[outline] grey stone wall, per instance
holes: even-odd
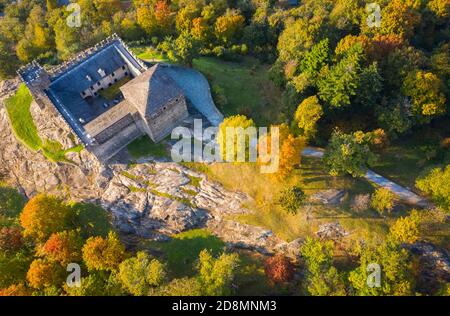
[[[161,140],[171,133],[172,130],[181,123],[181,121],[188,117],[188,113],[187,109],[186,100],[184,96],[181,95],[176,98],[172,99],[157,112],[152,114],[151,117],[145,117],[150,130],[150,136],[153,141],[157,142]]]

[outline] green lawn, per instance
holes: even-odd
[[[170,62],[166,56],[151,46],[140,46],[136,47],[132,47],[131,49],[134,54],[139,58],[145,61],[150,62]]]
[[[257,60],[250,58],[246,58],[241,62],[228,62],[212,57],[202,57],[194,60],[193,67],[201,72],[208,78],[215,98],[216,104],[222,113],[226,116],[242,114],[252,118],[257,125],[264,126],[280,122],[281,96],[281,92],[269,78],[268,71],[269,66],[260,64]],[[223,101],[218,100],[217,91],[222,91],[223,97],[219,97]]]
[[[200,252],[204,249],[210,250],[214,255],[218,255],[224,250],[225,244],[222,240],[215,236],[205,229],[194,229],[172,236],[172,241],[166,242],[146,242],[140,246],[144,248],[152,248],[162,252],[167,259],[169,270],[173,277],[191,276],[195,274],[195,263],[198,258]]]
[[[120,92],[119,88],[132,79],[126,75],[125,77],[121,79],[109,87],[105,90],[103,90],[99,91],[99,94],[104,98],[107,100],[111,100],[110,101],[114,99],[118,96]]]
[[[31,150],[36,151],[42,147],[42,141],[39,136],[30,111],[30,108],[33,98],[25,84],[21,84],[16,94],[5,101],[5,103],[13,130],[17,138]]]
[[[157,158],[165,157],[168,155],[167,151],[165,147],[162,143],[155,143],[146,135],[145,135],[135,140],[131,143],[127,147],[130,154],[135,160],[141,157],[150,156],[159,157]]]
[[[425,126],[417,129],[415,133],[403,137],[394,141],[384,150],[379,152],[379,159],[372,168],[373,170],[403,186],[410,188],[420,194],[419,190],[415,188],[415,180],[424,174],[431,168],[437,166],[442,166],[450,163],[450,150],[443,148],[441,144],[450,133],[450,119],[444,118],[437,123],[432,127]]]
[[[32,101],[32,97],[28,89],[24,83],[19,88],[15,95],[7,99],[5,103],[8,114],[12,127],[17,139],[30,149],[33,151],[41,151],[44,156],[49,160],[53,162],[61,162],[72,163],[64,156],[69,152],[79,152],[84,148],[81,145],[64,150],[62,144],[56,141],[48,140],[42,140],[38,134],[37,129],[30,112],[30,108]]]

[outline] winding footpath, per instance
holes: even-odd
[[[425,207],[430,204],[423,198],[409,190],[401,186],[378,174],[371,170],[368,170],[364,177],[364,178],[373,183],[381,187],[388,189],[398,196],[402,200],[410,204]],[[306,147],[301,154],[304,156],[317,158],[322,159],[324,154],[324,149],[310,147]]]

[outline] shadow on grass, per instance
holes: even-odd
[[[173,277],[192,276],[195,274],[196,270],[195,266],[200,252],[204,249],[209,250],[215,257],[224,251],[225,244],[223,241],[206,230],[204,229],[195,229],[172,236],[173,239],[168,242],[151,242],[148,246],[162,252],[167,260],[169,270]]]

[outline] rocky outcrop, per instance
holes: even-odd
[[[110,213],[114,224],[127,241],[142,238],[157,240],[167,240],[171,234],[198,227],[206,227],[226,242],[229,247],[251,249],[267,254],[276,251],[280,251],[296,257],[299,247],[299,240],[289,243],[278,238],[269,230],[236,222],[232,216],[249,213],[251,211],[241,206],[250,199],[244,193],[225,190],[220,184],[208,180],[205,175],[175,163],[154,161],[151,157],[139,160],[137,164],[129,165],[130,160],[125,152],[107,166],[101,165],[95,156],[84,150],[79,153],[68,153],[68,157],[75,164],[54,163],[47,160],[41,153],[31,151],[17,140],[10,126],[6,109],[0,105],[0,175],[12,185],[19,188],[26,196],[31,197],[41,192],[62,195],[77,201],[87,201],[100,204]],[[30,109],[41,138],[57,141],[67,149],[76,145],[76,141],[57,113],[47,108],[42,109],[34,102]]]

